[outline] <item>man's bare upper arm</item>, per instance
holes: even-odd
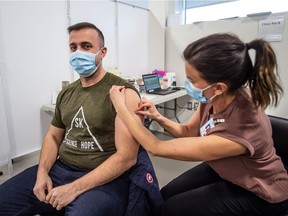
[[[128,129],[122,120],[117,116],[116,115],[115,124],[115,143],[117,150],[117,152],[121,154],[125,154],[125,157],[136,159],[138,151],[139,145],[135,139],[133,138]],[[126,105],[128,109],[131,113],[134,113],[134,111],[137,107],[140,101],[140,99],[138,95],[134,90],[130,89],[125,89],[125,93]],[[139,117],[139,121],[142,121],[141,117]]]

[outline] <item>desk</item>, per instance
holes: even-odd
[[[174,115],[178,123],[180,123],[180,120],[178,119],[177,112],[177,99],[183,96],[187,95],[187,93],[185,89],[183,89],[173,93],[165,95],[160,95],[146,94],[142,94],[141,92],[141,97],[144,97],[153,102],[156,107],[170,110],[174,111]],[[170,101],[174,100],[174,106],[173,108],[158,106],[156,105]],[[153,120],[148,119],[147,121],[146,119],[145,125],[148,129]]]
[[[185,89],[182,89],[180,90],[170,94],[164,95],[155,95],[151,94],[141,93],[141,97],[144,97],[151,101],[156,105],[170,101],[181,97],[187,95],[187,93]]]
[[[170,94],[164,95],[157,95],[142,93],[140,95],[151,101],[156,105],[167,102],[173,100],[174,100],[174,108],[166,108],[174,110],[175,117],[178,122],[180,122],[176,114],[177,108],[177,98],[187,95],[187,93],[185,89],[182,89],[180,90]],[[42,107],[44,111],[48,113],[53,114],[55,109],[55,105],[51,104],[46,104]]]

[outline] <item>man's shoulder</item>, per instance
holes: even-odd
[[[140,98],[140,95],[136,88],[130,83],[126,80],[122,78],[111,73],[107,72],[106,77],[108,79],[106,79],[109,84],[109,86],[115,85],[124,86],[128,89],[130,89],[137,93]]]
[[[110,82],[110,83],[114,83],[116,84],[120,82],[123,82],[128,83],[126,80],[121,77],[115,75],[109,72],[107,72],[106,76],[106,80]]]
[[[79,86],[80,82],[79,78],[78,80],[74,81],[67,85],[63,87],[61,91],[63,91],[75,88],[75,87]]]
[[[61,89],[61,90],[58,95],[59,98],[64,97],[62,96],[68,93],[69,95],[69,92],[74,91],[74,89],[78,87],[79,85],[80,87],[80,82],[81,81],[77,80],[73,82],[68,85],[67,85]]]

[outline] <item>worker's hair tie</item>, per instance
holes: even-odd
[[[246,49],[248,50],[252,48],[251,47],[249,43],[244,44],[246,45]]]

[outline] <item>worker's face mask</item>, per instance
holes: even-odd
[[[82,50],[77,50],[70,55],[70,63],[72,67],[80,76],[81,77],[88,77],[92,75],[97,71],[98,67],[95,62],[95,60],[96,56],[100,53],[101,49],[95,54],[95,53],[80,51]],[[99,63],[98,66],[100,63],[99,61]]]
[[[193,84],[186,79],[185,82],[185,88],[187,92],[187,94],[195,100],[200,103],[210,103],[216,95],[215,95],[208,99],[203,95],[203,92],[208,89],[212,86],[215,84],[213,84],[203,89],[198,88],[193,85]]]

